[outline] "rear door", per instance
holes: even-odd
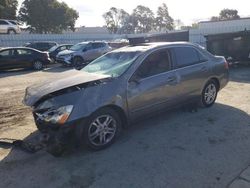
[[[92,44],[92,46],[93,50],[92,48],[92,59],[95,59],[101,56],[102,55],[103,45],[102,44],[104,43],[96,43],[98,42]]]
[[[93,43],[91,43],[87,44],[87,45],[83,50],[83,57],[84,61],[90,61],[94,59],[95,59],[95,52],[94,48]]]
[[[180,100],[182,101],[199,96],[200,96],[202,88],[203,88],[204,82],[209,76],[211,73],[208,63],[208,59],[195,48],[190,46],[186,46],[184,47],[174,47],[171,52],[173,53],[174,61],[174,67],[178,76],[180,79],[180,84],[178,84],[177,90],[180,96]]]
[[[14,57],[14,50],[10,49],[5,49],[7,50],[2,50],[0,53],[0,68],[4,69],[9,68],[13,68],[15,67],[16,59]]]
[[[147,56],[146,58],[135,72],[128,83],[127,99],[128,103],[129,110],[132,118],[136,118],[144,115],[145,114],[159,110],[175,103],[177,96],[176,89],[176,85],[178,85],[178,78],[176,74],[172,69],[171,58],[168,49],[162,49],[154,52]]]
[[[17,66],[24,67],[30,67],[32,65],[33,61],[34,57],[33,59],[34,54],[32,53],[35,53],[31,50],[27,49],[16,49],[16,51],[15,56],[18,61],[17,64],[18,62]]]

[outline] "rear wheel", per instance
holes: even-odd
[[[202,98],[201,100],[202,106],[206,107],[210,107],[215,103],[217,96],[218,91],[218,87],[217,83],[213,80],[209,80],[203,89],[202,94]]]
[[[103,108],[94,113],[88,120],[85,125],[81,125],[83,126],[83,130],[82,134],[84,141],[88,148],[95,150],[100,150],[105,148],[111,145],[119,135],[121,131],[122,126],[121,125],[121,120],[118,114],[113,110],[109,108]]]
[[[41,70],[43,67],[43,63],[41,61],[37,60],[33,63],[33,69],[37,70]]]
[[[13,29],[9,29],[8,32],[8,34],[16,34],[16,31]]]

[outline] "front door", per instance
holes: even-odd
[[[15,63],[16,59],[14,58],[14,54],[12,49],[7,49],[9,50],[4,50],[0,52],[0,68],[2,69],[13,68],[15,67]]]
[[[131,114],[131,118],[136,118],[144,115],[148,113],[153,112],[174,104],[178,95],[176,92],[176,86],[178,83],[178,77],[175,71],[172,70],[172,66],[171,59],[169,53],[167,49],[162,49],[152,53],[146,58],[135,72],[128,83],[127,99],[128,103],[128,107]]]

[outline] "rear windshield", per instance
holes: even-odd
[[[59,47],[56,45],[52,47],[47,51],[49,52],[53,52],[54,51]]]

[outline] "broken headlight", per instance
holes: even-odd
[[[42,113],[38,113],[37,111],[36,115],[38,116],[38,119],[44,121],[48,123],[59,124],[64,124],[68,119],[73,109],[73,105],[66,105],[68,106],[64,106],[57,108],[59,109],[49,109],[49,110]]]

